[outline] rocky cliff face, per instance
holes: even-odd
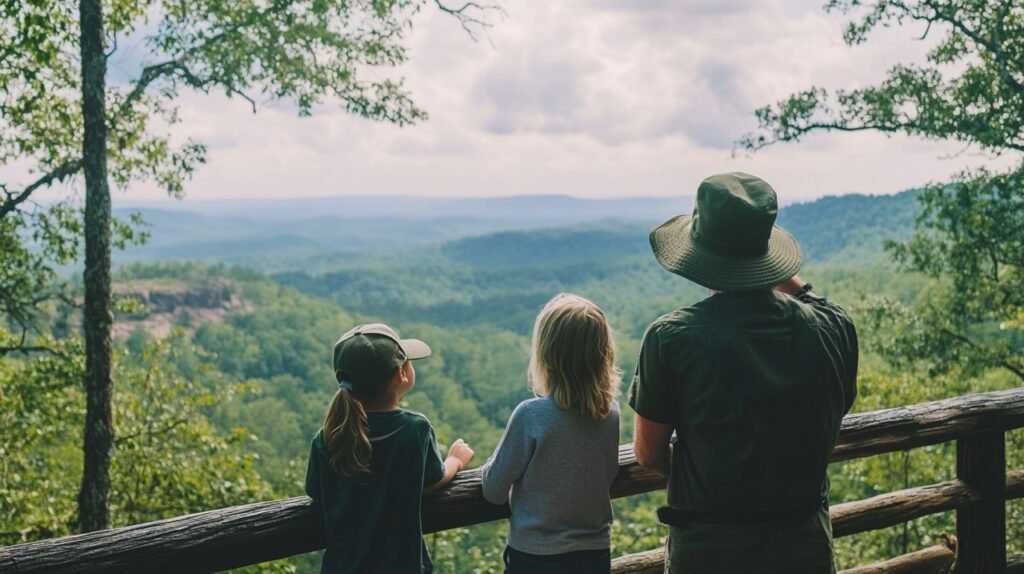
[[[219,281],[185,284],[141,281],[121,284],[114,287],[115,296],[137,301],[139,309],[118,317],[114,325],[114,336],[126,336],[140,328],[158,339],[165,336],[176,327],[183,327],[187,330],[192,330],[203,322],[221,322],[227,310],[240,307],[242,303],[236,288],[227,282]]]
[[[237,293],[233,287],[225,283],[218,282],[202,283],[201,284],[183,285],[144,286],[129,284],[115,290],[119,296],[135,299],[145,307],[149,313],[173,313],[181,309],[224,309],[237,306],[240,302]]]

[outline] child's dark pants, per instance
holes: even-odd
[[[507,546],[504,553],[505,574],[608,574],[610,570],[610,549],[577,551],[552,555],[538,555],[521,552]]]

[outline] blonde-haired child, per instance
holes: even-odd
[[[473,450],[460,438],[452,444],[445,460],[441,460],[432,426],[422,414],[399,408],[399,398],[415,386],[415,371],[410,361],[430,356],[428,344],[416,339],[401,339],[393,329],[380,323],[357,326],[344,334],[334,346],[334,371],[339,387],[330,405],[322,427],[313,439],[305,482],[306,493],[320,505],[326,543],[321,568],[323,574],[355,574],[372,573],[423,574],[432,572],[432,564],[422,537],[420,509],[422,494],[444,486],[473,457]]]
[[[482,469],[484,498],[495,504],[510,503],[511,515],[505,558],[506,573],[559,574],[608,572],[610,568],[609,533],[612,520],[609,490],[618,470],[619,409],[615,398],[621,374],[615,365],[615,351],[611,330],[603,311],[591,301],[573,294],[560,294],[548,302],[537,317],[534,326],[529,376],[536,397],[520,403],[512,413],[498,446]]]

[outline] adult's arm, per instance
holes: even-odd
[[[634,425],[634,453],[639,464],[644,467],[649,468],[665,476],[669,476],[672,447],[670,441],[673,430],[673,425],[655,422],[636,413]]]
[[[783,293],[790,295],[796,295],[807,283],[795,275],[783,283],[782,283],[774,287],[774,289]]]
[[[628,401],[636,414],[634,421],[634,453],[639,464],[667,476],[670,470],[671,451],[670,438],[674,428],[673,420],[674,396],[672,389],[673,381],[661,356],[661,343],[656,325],[651,325],[645,333],[637,363],[637,369],[628,394]]]

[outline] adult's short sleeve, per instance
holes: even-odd
[[[811,305],[815,308],[825,327],[823,334],[830,343],[837,365],[843,376],[844,405],[846,413],[851,409],[857,394],[857,378],[859,359],[859,344],[856,329],[852,319],[842,307],[824,298],[811,293],[804,293],[797,298],[802,302]]]
[[[428,487],[437,483],[444,477],[444,462],[441,456],[433,427],[427,422],[425,422],[426,430],[424,444],[424,478],[423,483],[424,487]]]
[[[657,322],[649,327],[644,336],[634,376],[628,392],[627,401],[636,413],[649,420],[664,424],[674,424],[674,396],[672,389],[673,380],[662,358],[661,340],[658,335]]]

